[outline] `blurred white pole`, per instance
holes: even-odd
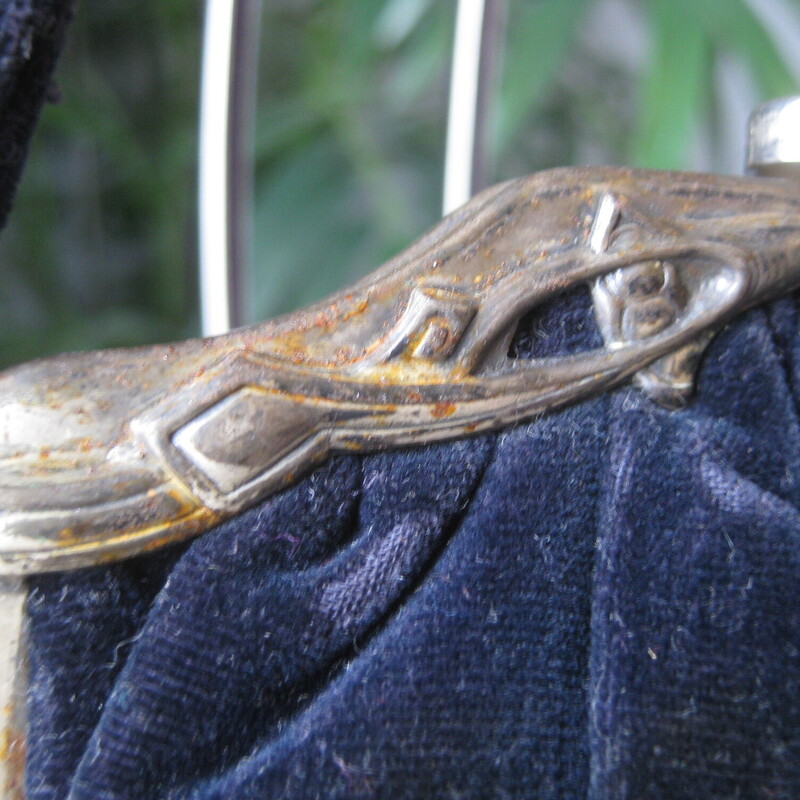
[[[202,334],[208,336],[226,332],[231,327],[231,312],[229,278],[228,205],[228,120],[234,12],[235,0],[207,0],[203,41],[200,110],[199,155],[199,221],[200,290]]]
[[[473,166],[477,117],[485,0],[459,0],[457,9],[452,64],[445,161],[443,195],[443,213],[447,214],[467,201],[472,195]]]
[[[243,323],[241,306],[242,292],[240,287],[247,261],[251,210],[250,195],[251,177],[250,150],[255,93],[259,0],[206,0],[201,85],[199,150],[199,221],[200,288],[202,331],[204,335],[217,335]]]
[[[490,127],[489,123],[495,99],[504,45],[508,0],[460,0],[457,10],[453,52],[443,195],[443,208],[445,215],[466,202],[472,195],[486,186],[492,177],[487,138]]]

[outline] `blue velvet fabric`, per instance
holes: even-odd
[[[800,431],[797,413],[800,343],[796,302],[786,299],[737,320],[713,341],[701,369],[698,394],[684,411],[666,412],[627,387],[493,436],[383,454],[335,458],[294,487],[178,550],[100,570],[38,578],[32,582],[29,790],[31,800],[223,800],[354,798],[794,798],[800,796]],[[596,336],[585,301],[581,297],[530,320],[514,346],[519,356],[592,346]]]

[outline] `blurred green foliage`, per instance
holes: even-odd
[[[120,0],[79,2],[66,51],[55,76],[62,99],[44,110],[9,223],[0,240],[3,279],[0,283],[0,359],[5,363],[69,349],[144,342],[191,333],[195,313],[194,232],[198,34],[203,19],[196,2],[142,0],[134,7]]]
[[[150,342],[196,335],[195,163],[201,5],[198,0],[81,1],[58,75],[63,102],[45,109],[9,226],[0,239],[0,364],[64,350]],[[422,233],[439,215],[450,54],[455,3],[451,0],[265,0],[256,135],[252,287],[248,312],[253,321],[312,301],[374,267]],[[649,167],[726,169],[718,143],[732,138],[720,66],[734,64],[745,83],[740,94],[749,102],[798,91],[781,49],[746,0],[511,0],[490,128],[491,172],[496,180],[561,164],[607,162]],[[800,13],[799,0],[779,0],[793,13]]]

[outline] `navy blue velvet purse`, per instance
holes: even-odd
[[[229,800],[335,798],[795,798],[800,796],[800,425],[800,332],[797,301],[789,297],[738,318],[713,341],[702,363],[696,397],[680,414],[661,409],[626,387],[498,434],[376,455],[334,457],[303,481],[188,544],[112,566],[37,577],[30,581],[30,673],[27,790],[30,800]],[[0,137],[23,153],[60,43],[68,3],[15,1],[0,11]],[[520,355],[574,352],[600,343],[586,297],[572,294],[544,311],[516,334]],[[7,209],[23,156],[0,164],[0,198]],[[20,43],[34,31],[42,47],[25,61]]]

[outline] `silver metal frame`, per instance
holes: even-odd
[[[579,168],[548,171],[486,190],[441,223],[416,244],[358,284],[308,309],[213,339],[51,358],[6,371],[0,378],[0,574],[67,569],[133,555],[201,531],[298,479],[332,450],[372,450],[441,440],[501,427],[600,392],[632,377],[657,403],[678,408],[687,401],[700,354],[718,327],[743,310],[800,284],[800,184],[764,178],[737,178],[605,168]],[[563,292],[583,286],[591,290],[604,348],[557,358],[518,359],[509,355],[509,344],[523,316]]]

